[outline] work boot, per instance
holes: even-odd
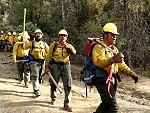
[[[55,99],[52,99],[49,103],[49,104],[54,105],[55,101]]]
[[[53,96],[51,96],[51,101],[49,103],[52,105],[54,105],[54,103],[56,99],[57,95],[56,97],[55,91]]]
[[[25,83],[25,87],[28,88],[29,88],[29,82],[27,80]]]
[[[33,97],[37,97],[41,96],[40,92],[39,91],[35,91]]]
[[[23,80],[19,80],[19,83],[17,84],[23,84]]]
[[[72,108],[68,105],[64,105],[63,109],[64,109],[65,111],[72,112]]]

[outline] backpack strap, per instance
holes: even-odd
[[[31,53],[32,51],[35,47],[35,41],[32,41],[32,46]],[[46,46],[45,42],[42,41],[42,43],[44,46],[45,47],[41,49],[47,48],[46,47]]]
[[[35,47],[35,43],[36,42],[32,41],[32,46],[31,53]]]
[[[58,43],[56,42],[54,42],[54,45],[52,53],[52,59],[54,55],[53,54],[56,50],[58,46]]]
[[[54,42],[54,44],[52,52],[52,57],[49,63],[51,65],[55,63],[54,59],[53,56],[54,58],[54,53],[56,50],[58,46],[58,43],[56,42]]]

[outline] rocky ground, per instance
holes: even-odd
[[[50,95],[49,89],[48,76],[44,76],[44,83],[42,83],[41,88],[41,96],[37,98],[33,98],[32,95],[32,84],[29,85],[29,88],[25,88],[23,83],[18,85],[18,81],[14,79],[17,78],[16,64],[9,63],[7,62],[11,61],[10,53],[8,53],[0,52],[0,113],[65,113],[67,112],[62,109],[63,105],[64,93],[60,94],[58,91],[57,96],[56,104],[52,105],[49,104],[50,100],[49,94]],[[122,77],[122,82],[118,84],[117,99],[119,107],[119,112],[122,113],[150,113],[150,79],[140,75],[140,79],[138,83],[134,84],[132,80],[130,78],[126,77]],[[88,89],[88,96],[86,99],[85,94],[85,87],[83,83],[79,81],[80,72],[81,68],[78,66],[72,66],[73,83],[72,98],[72,103],[73,113],[93,113],[99,104],[100,102],[99,96],[95,88],[90,89],[89,87]],[[62,87],[62,83],[60,81],[59,85]]]

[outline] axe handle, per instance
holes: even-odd
[[[30,60],[17,60],[16,63],[21,62],[26,62]],[[4,62],[1,64],[10,64],[14,62],[11,61],[9,62]]]
[[[28,60],[18,60],[15,62],[26,62],[30,60]]]
[[[24,13],[23,26],[23,37],[25,34],[25,27],[26,15],[26,8],[24,8]]]
[[[61,89],[54,79],[50,72],[48,72],[48,74],[53,82],[60,93],[62,93],[62,90]]]
[[[110,51],[115,54],[118,54],[116,52],[106,45],[99,41],[97,41],[97,43],[108,49]]]

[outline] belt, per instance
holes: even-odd
[[[15,59],[19,60],[23,60],[25,58],[23,57],[18,57]]]
[[[70,61],[66,62],[54,62],[53,64],[65,65],[69,65],[70,63]]]
[[[33,61],[39,62],[43,62],[45,60],[43,59],[34,59]]]

